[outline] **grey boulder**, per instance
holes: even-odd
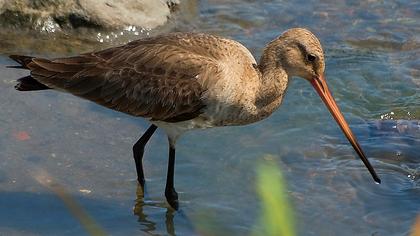
[[[113,29],[133,26],[150,29],[165,24],[175,6],[179,4],[179,0],[0,0],[0,25],[4,27],[9,27],[30,28],[51,31],[58,29],[76,28],[81,27],[107,29]]]

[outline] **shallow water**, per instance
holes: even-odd
[[[205,0],[197,2],[189,1],[189,6],[167,26],[157,30],[143,31],[131,28],[121,32],[75,32],[74,35],[43,33],[30,38],[31,32],[3,31],[0,41],[0,185],[0,235],[83,235],[88,233],[70,211],[61,195],[69,196],[107,233],[115,235],[248,235],[255,229],[260,209],[255,187],[255,167],[265,154],[271,154],[282,169],[289,187],[289,195],[293,203],[299,235],[407,235],[420,209],[420,92],[420,3],[413,1],[321,1],[238,1]],[[139,37],[177,30],[210,32],[235,39],[243,43],[258,57],[264,45],[286,29],[298,26],[307,27],[319,36],[326,52],[328,82],[338,103],[383,183],[376,185],[316,94],[308,83],[300,79],[293,79],[282,107],[265,121],[244,127],[220,128],[189,133],[180,140],[177,148],[176,187],[180,196],[181,212],[168,211],[163,194],[167,161],[167,143],[163,132],[157,132],[148,145],[144,161],[147,187],[144,199],[136,195],[137,188],[134,163],[131,154],[131,146],[148,126],[145,121],[112,111],[70,95],[49,91],[21,93],[13,89],[15,79],[27,73],[3,67],[12,63],[5,55],[9,53],[25,53],[49,56],[68,55],[118,44]]]

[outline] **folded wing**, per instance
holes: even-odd
[[[31,58],[30,62],[24,65],[31,70],[31,76],[42,84],[51,88],[71,93],[75,95],[95,102],[109,108],[133,115],[162,121],[175,122],[191,119],[199,115],[204,106],[203,95],[206,91],[202,83],[198,81],[198,77],[209,76],[209,71],[218,71],[216,59],[202,50],[202,46],[196,46],[196,51],[187,39],[192,36],[181,34],[173,34],[171,36],[143,39],[122,46],[68,58],[59,58],[50,60],[39,58]]]

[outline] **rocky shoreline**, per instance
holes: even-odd
[[[50,32],[80,28],[81,27],[99,29],[120,29],[129,26],[134,26],[148,29],[152,29],[165,24],[173,11],[180,4],[179,0],[97,0],[0,0],[0,26],[8,28],[25,28]]]

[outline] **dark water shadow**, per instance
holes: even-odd
[[[114,201],[110,201],[80,196],[76,196],[77,200],[84,208],[100,228],[105,232],[111,234],[132,234],[140,230],[145,235],[199,235],[188,217],[182,210],[176,211],[170,208],[165,201],[144,200],[143,196],[138,189],[134,208],[134,217],[137,217],[137,222],[129,220],[133,215],[127,214],[129,206],[119,204]],[[0,234],[7,232],[19,235],[31,234],[48,235],[88,235],[87,231],[80,223],[78,219],[73,216],[67,207],[58,196],[53,193],[9,192],[0,192]]]
[[[4,229],[12,229],[13,231],[31,233],[43,235],[85,235],[86,233],[84,229],[77,220],[71,214],[66,207],[58,197],[52,193],[11,192],[0,192],[0,232]],[[95,199],[83,198],[81,200],[86,204],[99,205],[107,205],[111,203]]]

